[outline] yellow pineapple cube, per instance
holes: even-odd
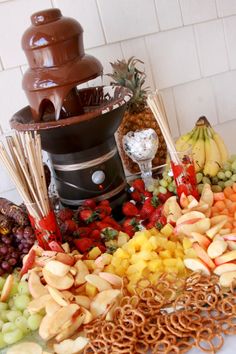
[[[123,268],[127,269],[129,267],[130,263],[130,259],[123,259],[122,261],[121,259],[121,264]]]
[[[147,262],[143,260],[139,260],[138,262],[129,266],[127,270],[127,274],[131,274],[136,272],[138,273],[142,273],[142,271],[146,268],[147,264]]]
[[[130,281],[131,282],[134,284],[135,284],[139,281],[141,277],[140,273],[133,273],[129,275],[128,278]]]
[[[161,233],[167,237],[171,236],[173,234],[174,228],[171,224],[167,223],[160,231]]]
[[[91,298],[95,297],[95,296],[97,293],[97,288],[91,284],[90,283],[86,283],[85,288],[85,292],[87,296]]]
[[[190,248],[192,248],[192,243],[189,238],[185,237],[184,236],[183,242],[183,246],[184,250],[186,250]]]
[[[158,243],[158,237],[156,236],[151,236],[149,240],[149,242],[152,246],[154,251],[158,246],[159,244]]]
[[[176,243],[172,241],[167,241],[166,248],[166,249],[171,251],[175,251],[176,247]]]
[[[176,249],[174,251],[174,255],[176,258],[180,257],[178,258],[183,258],[184,256],[184,252],[182,250]]]
[[[121,276],[121,277],[126,275],[126,268],[125,268],[121,265],[120,265],[115,268],[115,272],[113,272],[117,275]]]
[[[94,260],[90,260],[92,259],[88,260],[85,260],[83,261],[86,265],[87,266],[89,271],[93,271],[97,268],[96,267]]]
[[[122,259],[128,259],[130,256],[128,252],[121,248],[119,248],[115,251],[114,256],[115,257]]]
[[[185,270],[185,266],[182,259],[181,258],[177,258],[176,261],[176,266],[178,270],[178,272],[181,272]]]
[[[183,246],[178,240],[176,243],[176,249],[183,251]]]
[[[162,248],[163,249],[167,248],[166,247],[167,241],[168,240],[164,237],[159,236],[157,239],[158,243],[158,247]]]
[[[140,231],[139,233],[138,231],[130,242],[134,242],[133,243],[135,247],[135,250],[138,251],[140,250],[142,245],[146,243],[148,238],[146,237],[148,236],[146,236],[144,231]]]
[[[156,285],[158,282],[158,280],[163,273],[163,271],[159,272],[151,273],[148,278],[151,283],[151,284]]]
[[[153,228],[149,230],[151,238],[153,236],[159,236],[160,234],[159,230],[157,228]]]
[[[136,284],[135,284],[131,282],[129,282],[127,286],[127,289],[131,295],[135,294]]]
[[[105,267],[105,272],[112,273],[114,274],[115,273],[115,269],[113,265],[110,264]]]
[[[165,272],[168,273],[177,275],[178,273],[178,271],[175,267],[171,266],[165,266]]]
[[[89,251],[88,255],[88,259],[90,260],[94,260],[100,256],[102,252],[101,251],[98,247],[94,247]]]
[[[113,257],[111,261],[111,263],[115,268],[119,266],[121,261],[122,260],[114,255],[113,256]]]
[[[143,251],[148,251],[150,252],[154,250],[156,248],[152,246],[154,245],[149,241],[150,239],[149,240],[142,244],[141,249]]]
[[[132,238],[130,241],[122,246],[122,249],[130,255],[135,254],[136,250],[135,251],[135,246]]]
[[[121,231],[120,231],[118,235],[117,241],[118,247],[121,247],[128,242],[130,238],[129,235]]]
[[[173,257],[172,256],[171,252],[168,250],[163,250],[165,251],[160,251],[159,253],[160,257],[164,259],[169,258]]]
[[[168,259],[163,259],[163,263],[165,267],[176,267],[177,265],[177,259],[173,258],[166,258]]]
[[[184,252],[185,255],[184,258],[196,258],[197,256],[195,250],[192,248],[188,248],[190,249],[186,249]]]
[[[148,269],[152,272],[162,271],[163,269],[163,263],[162,259],[153,259],[149,261],[147,267],[148,265]]]

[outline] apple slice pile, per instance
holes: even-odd
[[[198,201],[193,197],[182,194],[180,200],[180,209],[175,197],[170,198],[164,205],[164,209],[168,221],[175,223],[175,233],[179,236],[187,236],[191,241],[197,257],[195,258],[185,258],[184,263],[187,268],[193,271],[200,271],[209,276],[212,272],[219,276],[219,282],[222,287],[229,287],[234,279],[236,279],[236,233],[232,233],[228,234],[224,226],[228,221],[228,215],[219,215],[211,217],[211,210],[214,200],[214,194],[211,190],[211,186],[205,183],[200,200]]]
[[[72,343],[73,341],[68,344],[72,349],[67,351],[63,351],[64,345],[73,334],[81,330],[83,325],[88,323],[100,315],[106,315],[106,318],[112,320],[112,314],[116,305],[118,305],[121,294],[122,280],[119,276],[105,272],[101,272],[101,268],[96,266],[95,261],[83,260],[76,250],[72,253],[58,253],[51,251],[45,251],[38,246],[34,246],[32,251],[23,263],[32,265],[24,277],[28,279],[29,291],[33,298],[28,306],[28,310],[31,314],[40,313],[44,310],[46,314],[43,318],[39,328],[39,334],[43,340],[47,341],[53,338],[58,344],[54,345],[56,353],[78,353],[72,348],[78,348],[79,344]],[[78,343],[82,343],[80,339]]]

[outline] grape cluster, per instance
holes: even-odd
[[[30,332],[38,329],[41,322],[43,316],[39,314],[30,314],[27,308],[28,304],[32,299],[29,292],[28,284],[26,281],[18,279],[17,275],[14,275],[14,281],[9,298],[8,297],[7,302],[0,302],[0,349],[5,347],[5,346],[13,344],[20,340],[27,334]],[[6,280],[4,277],[0,277],[0,294]]]
[[[226,187],[232,186],[236,181],[236,155],[232,155],[228,161],[224,163],[222,167],[219,171],[216,176],[210,178],[206,176],[205,176],[200,172],[196,174],[199,192],[201,192],[204,184],[209,183],[212,187],[212,191],[215,192],[221,192]]]
[[[149,191],[153,193],[153,195],[159,196],[158,195],[159,193],[166,194],[167,192],[168,191],[176,194],[176,187],[175,182],[173,176],[171,176],[170,171],[166,170],[165,170],[162,175],[162,178],[157,179],[153,179],[153,185],[148,188]]]

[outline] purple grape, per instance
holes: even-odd
[[[5,246],[1,246],[0,249],[0,253],[4,255],[8,253],[8,248],[5,244]]]
[[[10,264],[6,261],[3,261],[1,265],[2,269],[3,269],[8,272],[9,272],[11,268]]]
[[[8,262],[11,266],[15,266],[17,263],[17,259],[13,258],[10,258],[8,261]]]

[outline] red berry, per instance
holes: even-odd
[[[131,238],[135,233],[137,231],[139,231],[139,219],[137,218],[127,218],[123,223],[123,231],[129,235]]]
[[[146,199],[144,203],[140,212],[140,217],[141,219],[145,219],[149,218],[149,217],[155,210],[155,208],[152,203],[152,199],[151,198],[147,198],[149,199]]]
[[[131,199],[137,202],[142,202],[143,198],[142,194],[138,191],[136,190],[132,192],[131,193]]]
[[[77,250],[81,252],[81,253],[85,253],[85,252],[89,251],[89,249],[93,246],[94,242],[92,239],[88,238],[83,238],[79,239],[74,239],[73,241]]]
[[[141,193],[144,193],[145,191],[145,185],[142,179],[137,179],[132,182],[132,186],[133,188]]]
[[[112,211],[112,208],[109,206],[104,205],[100,205],[96,207],[95,210],[100,220],[104,219],[105,217],[110,215]]]
[[[73,220],[65,220],[64,223],[64,227],[66,231],[66,232],[71,233],[72,233],[77,230],[77,225],[75,221]]]
[[[124,215],[126,216],[130,216],[130,217],[134,216],[138,216],[137,215],[139,212],[137,208],[134,204],[130,202],[127,202],[123,204],[122,209]]]
[[[93,209],[97,208],[96,207],[96,203],[94,199],[88,199],[83,202],[83,206]]]
[[[158,196],[159,200],[163,203],[172,196],[173,196],[173,193],[169,191],[165,192],[167,193],[159,193]]]
[[[92,231],[90,235],[90,239],[91,238],[94,240],[100,240],[101,236],[100,238],[100,230],[95,229],[95,230]]]
[[[157,220],[158,221],[162,214],[163,206],[164,205],[159,205],[153,212],[150,216],[149,219],[150,222],[154,224]]]
[[[104,200],[100,202],[98,206],[105,206],[110,207],[110,202],[108,200]]]
[[[82,238],[83,237],[89,237],[91,233],[91,231],[90,227],[78,227],[76,231],[76,234],[74,234]]]
[[[83,209],[79,211],[79,214],[80,220],[84,221],[87,224],[93,222],[97,217],[97,213],[90,209]]]
[[[119,224],[111,217],[110,216],[106,216],[103,220],[103,222],[107,223],[112,227],[119,231],[121,230],[121,228]]]
[[[68,208],[63,208],[65,209],[61,209],[57,214],[57,217],[62,221],[68,220],[72,219],[73,215],[73,211],[72,210]]]

